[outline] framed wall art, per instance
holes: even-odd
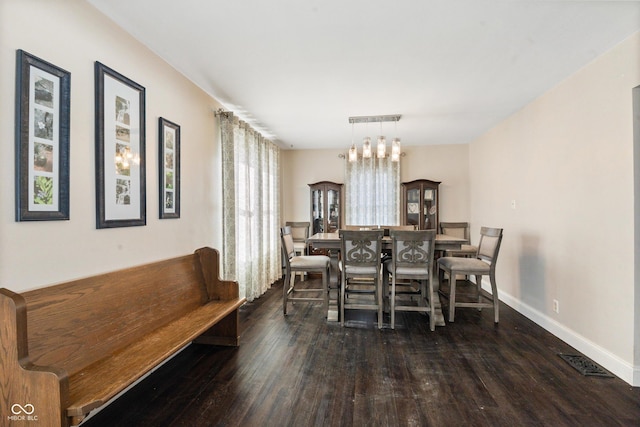
[[[109,228],[146,225],[145,128],[145,88],[99,62],[95,62],[96,136],[96,228]]]
[[[159,214],[160,219],[175,218],[180,218],[180,126],[162,117],[159,120],[159,127],[158,131],[159,139]]]
[[[16,83],[16,122],[15,141],[16,221],[69,220],[69,148],[70,126],[70,73],[22,50],[17,50]]]

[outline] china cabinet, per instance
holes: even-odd
[[[311,209],[311,234],[336,232],[340,229],[342,222],[342,184],[324,181],[313,184],[309,184],[310,189]]]
[[[402,183],[402,223],[405,225],[416,225],[420,230],[433,229],[437,229],[439,218],[439,186],[440,182],[423,179]]]

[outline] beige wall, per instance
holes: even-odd
[[[440,215],[442,220],[453,221],[469,221],[469,200],[468,145],[407,146],[402,148],[406,155],[401,160],[401,178],[403,182],[419,179],[429,179],[442,182],[440,189]],[[339,158],[338,154],[346,154],[346,150],[282,150],[283,178],[282,198],[283,202],[282,221],[310,221],[310,196],[308,184],[320,181],[331,181],[344,184],[344,159]]]
[[[0,131],[4,154],[0,160],[0,207],[0,286],[18,291],[186,253],[205,245],[220,247],[219,161],[217,151],[217,127],[213,112],[218,106],[216,102],[84,1],[4,0],[0,4]],[[70,221],[14,222],[14,115],[16,49],[22,49],[71,72],[70,189]],[[95,225],[94,107],[94,63],[96,59],[146,88],[147,226],[96,230]],[[180,124],[182,133],[182,178],[181,219],[158,220],[157,122],[160,116]]]
[[[330,181],[340,183],[344,183],[344,159],[340,159],[337,155],[345,153],[339,150],[281,150],[282,183],[282,200],[281,219],[283,223],[287,221],[310,221],[310,201],[308,184],[324,181]]]
[[[634,322],[634,262],[634,189],[632,89],[640,83],[640,32],[578,72],[472,143],[470,147],[470,196],[472,235],[477,234],[479,225],[504,227],[505,231],[497,272],[501,298],[626,380],[632,382],[634,366]],[[553,313],[553,299],[559,300],[559,313]],[[517,208],[510,207],[513,199]]]

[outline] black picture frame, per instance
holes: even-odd
[[[69,214],[70,102],[70,85],[71,73],[20,49],[16,51],[15,166],[15,221],[69,220]]]
[[[159,188],[159,218],[163,219],[180,218],[180,126],[160,116],[158,130],[159,148],[158,152]]]
[[[95,83],[96,197],[96,225],[97,229],[146,225],[146,165],[145,144],[146,140],[145,125],[145,88],[139,84],[101,63],[95,61]]]

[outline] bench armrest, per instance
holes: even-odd
[[[220,256],[218,250],[208,247],[203,247],[195,251],[199,261],[201,270],[203,274],[209,298],[209,301],[218,300],[229,300],[239,298],[239,287],[237,281],[222,280],[220,277]]]
[[[3,417],[10,416],[25,416],[24,407],[34,411],[28,416],[35,417],[44,425],[67,425],[65,410],[69,397],[69,389],[68,376],[64,370],[51,367],[36,366],[30,360],[28,353],[27,324],[26,302],[22,296],[2,287],[0,291],[0,356],[0,371],[2,375],[3,394],[0,403],[0,413]]]

